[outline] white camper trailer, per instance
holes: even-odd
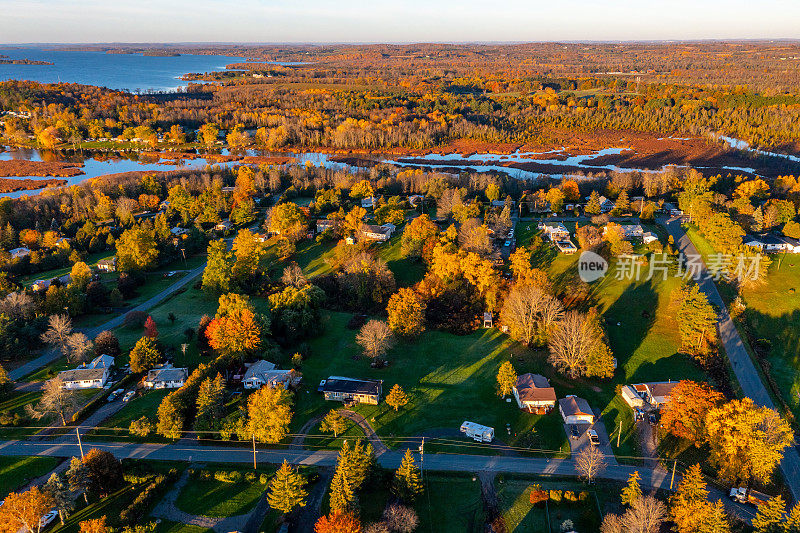
[[[463,433],[467,436],[478,442],[491,442],[494,437],[494,428],[481,425],[473,422],[466,421],[462,423],[460,430]]]

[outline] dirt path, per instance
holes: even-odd
[[[376,457],[390,450],[388,448],[377,435],[367,420],[361,415],[352,411],[342,409],[338,412],[343,416],[355,422],[363,431],[367,439],[372,445]]]
[[[306,436],[312,428],[319,424],[324,417],[324,415],[321,415],[310,420],[304,424],[298,432],[297,436],[295,436],[289,446],[289,449],[294,450],[301,450],[303,446]]]
[[[334,472],[333,468],[320,469],[320,479],[315,485],[309,496],[307,504],[300,512],[294,527],[292,529],[292,533],[313,533],[315,524],[321,515],[321,508],[322,502],[332,479]]]
[[[488,532],[494,532],[495,530],[492,526],[496,519],[501,516],[499,501],[495,487],[496,472],[486,471],[480,471],[478,475],[481,485],[481,495],[488,524],[486,530]]]

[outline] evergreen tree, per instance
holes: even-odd
[[[517,376],[515,369],[510,361],[505,361],[501,366],[498,372],[497,377],[498,394],[502,397],[504,397],[512,393],[512,389],[516,386]]]
[[[764,230],[764,213],[760,205],[753,213],[753,223],[751,229],[755,232],[760,232]]]
[[[356,498],[351,486],[347,479],[345,469],[341,461],[337,466],[334,476],[331,482],[330,491],[330,507],[333,512],[343,512],[353,509]]]
[[[340,462],[342,463],[346,478],[353,490],[358,490],[362,487],[369,475],[375,461],[373,450],[371,444],[365,444],[359,438],[351,449],[349,444],[346,440],[340,453]]]
[[[791,510],[788,515],[785,522],[784,527],[784,533],[800,533],[800,503],[797,503]]]
[[[73,457],[70,462],[70,466],[66,473],[67,478],[70,490],[83,493],[85,501],[88,505],[88,498],[87,493],[88,489],[91,484],[91,476],[88,468],[82,461],[75,457]]]
[[[74,509],[74,505],[68,485],[60,474],[53,472],[48,480],[43,487],[44,491],[49,494],[53,501],[55,507],[58,511],[62,526],[68,513]]]
[[[224,415],[224,390],[225,386],[223,377],[218,373],[216,379],[207,378],[201,383],[198,390],[197,403],[197,414],[195,420],[195,429],[201,430],[215,428],[222,419]]]
[[[303,477],[298,471],[290,466],[285,459],[280,468],[270,482],[268,496],[268,502],[271,507],[284,513],[288,513],[297,507],[305,506],[307,494]]]
[[[697,515],[696,528],[692,533],[730,533],[730,527],[723,503],[719,500],[713,503],[707,502],[703,502],[703,512]]]
[[[782,497],[779,495],[758,506],[757,516],[752,521],[752,525],[755,533],[782,533],[784,520],[785,508],[785,503]]]
[[[596,190],[591,192],[590,198],[587,204],[585,209],[585,213],[592,215],[597,215],[601,213],[601,206],[599,198],[599,195]]]
[[[623,212],[630,210],[630,202],[628,194],[626,189],[622,189],[616,201],[615,206],[615,210]]]
[[[399,407],[404,406],[409,402],[409,398],[399,384],[395,384],[390,391],[385,400],[388,405],[394,408],[395,411],[398,411]]]
[[[621,496],[622,505],[630,506],[635,501],[642,497],[642,492],[639,481],[640,481],[640,476],[638,471],[634,471],[629,477],[627,485],[622,489]]]
[[[396,472],[392,486],[392,491],[397,497],[406,502],[410,502],[423,492],[423,486],[421,478],[421,473],[415,462],[412,453],[407,449],[400,466]]]

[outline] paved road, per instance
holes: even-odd
[[[157,305],[180,289],[194,280],[198,275],[202,273],[205,267],[205,262],[203,265],[191,270],[183,277],[175,283],[144,302],[96,327],[82,330],[89,338],[93,338],[102,331],[112,329],[122,325],[126,314],[133,311],[146,311]],[[61,353],[57,350],[48,350],[44,354],[9,372],[8,376],[12,381],[16,381],[37,370],[53,362],[61,357]]]
[[[421,464],[423,469],[435,471],[482,472],[536,474],[574,477],[578,475],[572,459],[556,459],[501,456],[487,456],[452,454],[427,454]],[[202,446],[187,444],[149,444],[102,442],[84,442],[84,448],[90,447],[108,451],[120,459],[128,458],[146,460],[183,461],[214,463],[253,463],[253,451],[245,448]],[[326,450],[309,451],[284,449],[280,450],[262,449],[256,451],[257,462],[281,463],[285,459],[292,464],[309,466],[330,467],[335,465],[338,455],[338,451]],[[42,455],[60,457],[80,456],[77,444],[63,439],[57,442],[0,441],[0,455]],[[646,488],[669,490],[671,475],[665,471],[641,466],[614,465],[608,467],[598,478],[625,482],[634,471],[640,472],[642,486]],[[728,510],[744,518],[752,517],[754,513],[750,507],[733,504],[725,494],[710,486],[710,498],[722,500]],[[395,469],[400,465],[404,451],[386,451],[378,456],[377,460],[382,468]],[[674,486],[678,485],[681,476],[677,473]]]
[[[720,307],[721,311],[718,320],[718,328],[721,340],[743,393],[757,404],[776,409],[756,369],[728,312],[727,307],[717,289],[716,285],[703,264],[701,277],[697,284],[712,303]],[[785,482],[791,491],[795,501],[800,501],[800,455],[794,446],[786,449],[780,466]],[[675,239],[676,248],[686,256],[701,256],[682,227],[681,220],[677,218],[666,220],[660,219],[659,222],[664,225],[669,233]]]

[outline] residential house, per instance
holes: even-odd
[[[516,384],[513,388],[512,392],[520,409],[526,410],[531,413],[542,414],[546,414],[554,407],[557,400],[554,388],[551,387],[547,378],[538,374],[528,373],[518,376]]]
[[[356,379],[338,376],[331,376],[326,380],[322,388],[325,400],[334,401],[362,403],[377,405],[379,403],[382,392],[382,380],[366,380]]]
[[[577,246],[569,239],[554,241],[554,244],[558,249],[561,253],[570,254],[577,252],[578,250]]]
[[[537,227],[544,232],[544,237],[554,242],[560,240],[570,240],[570,232],[562,222],[540,222]]]
[[[323,219],[318,219],[316,222],[316,229],[317,233],[321,233],[329,229],[334,230],[339,226],[339,220]]]
[[[590,424],[594,424],[594,414],[587,401],[574,395],[569,395],[566,397],[558,400],[559,406],[559,410],[565,423],[568,424],[580,424],[585,423]]]
[[[662,210],[670,216],[674,217],[678,217],[684,215],[683,211],[677,208],[673,203],[665,202],[662,206]]]
[[[505,206],[505,200],[498,200],[500,199],[492,201],[492,207],[499,207],[501,208]],[[513,209],[515,205],[515,201],[511,200],[510,205],[511,209]]]
[[[145,388],[162,389],[168,389],[179,388],[183,386],[188,376],[188,368],[177,368],[170,364],[166,364],[154,368],[148,371],[147,375],[144,380],[143,384]]]
[[[643,398],[639,394],[633,386],[629,385],[625,385],[621,387],[620,394],[627,405],[633,409],[640,408],[644,407],[645,403]]]
[[[11,254],[12,259],[21,258],[30,255],[31,251],[28,247],[20,247],[9,250],[10,256]]]
[[[598,198],[602,214],[603,213],[607,213],[614,209],[616,203],[601,195]],[[591,198],[591,196],[584,197],[588,203]]]
[[[115,255],[114,257],[103,259],[97,262],[97,269],[101,271],[108,272],[115,272],[117,268],[117,258]]]
[[[71,280],[71,274],[67,273],[59,277],[42,280],[43,279],[37,280],[30,286],[33,291],[46,291],[53,283],[57,281],[61,286],[65,286],[69,284]]]
[[[376,201],[375,197],[373,196],[361,199],[361,207],[365,209],[367,209],[371,208],[375,205]]]
[[[658,236],[651,232],[644,232],[642,236],[642,242],[645,244],[649,244],[651,243],[659,240]]]
[[[765,253],[777,253],[781,252],[792,253],[800,253],[800,242],[796,239],[784,236],[780,236],[772,234],[762,234],[758,235],[747,235],[743,237],[743,243],[744,245],[753,247]]]
[[[620,226],[623,233],[623,238],[626,240],[638,239],[642,239],[644,235],[644,230],[641,225],[637,224],[625,224]],[[603,235],[605,236],[608,226],[606,225],[603,229]]]
[[[59,237],[55,242],[55,247],[64,248],[66,248],[70,246],[72,240],[70,238],[64,237]]]
[[[231,231],[233,228],[233,223],[228,220],[223,220],[214,226],[214,230],[223,232],[226,231]]]
[[[188,235],[190,232],[190,230],[185,228],[177,227],[178,226],[171,228],[170,231],[173,236],[179,236]]]
[[[425,197],[422,195],[410,195],[408,199],[409,203],[411,207],[415,207],[421,203],[423,202]]]
[[[288,388],[297,385],[301,379],[298,373],[294,369],[286,370],[277,370],[275,364],[265,360],[260,360],[250,365],[245,373],[242,382],[245,389],[258,389],[264,386]]]
[[[395,226],[391,224],[385,224],[381,226],[364,224],[361,228],[361,236],[366,239],[382,242],[388,241],[391,237],[394,231]]]
[[[105,354],[97,357],[89,363],[85,363],[74,369],[59,372],[58,377],[63,381],[63,388],[68,389],[102,388],[107,382],[110,374],[110,370],[114,363],[114,357]]]
[[[669,402],[672,389],[680,382],[671,380],[666,382],[655,382],[634,384],[632,387],[641,398],[654,409],[659,409]]]

